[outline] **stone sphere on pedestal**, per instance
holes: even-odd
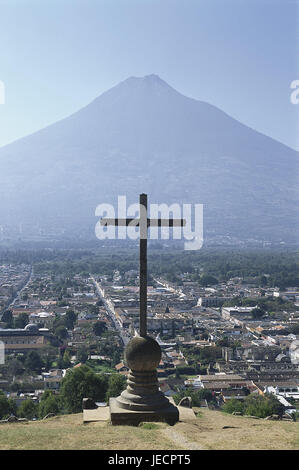
[[[161,349],[159,345],[152,337],[148,336],[143,337],[139,336],[135,336],[128,344],[125,351],[125,360],[129,368],[133,371],[141,371],[143,372],[156,370],[160,362],[161,358]]]
[[[135,336],[128,344],[125,350],[125,361],[130,370],[128,374],[126,389],[116,398],[110,398],[110,412],[112,424],[138,424],[143,421],[165,421],[172,425],[178,421],[179,417],[178,409],[164,396],[160,389],[157,374],[157,368],[161,359],[161,349],[158,343],[152,338],[148,336]]]

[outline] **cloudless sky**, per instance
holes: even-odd
[[[156,74],[183,94],[215,105],[243,123],[292,147],[299,149],[298,124],[299,106],[290,102],[290,83],[299,78],[298,61],[298,2],[290,0],[0,0],[0,79],[5,85],[5,104],[0,104],[0,146],[33,132],[67,116],[86,105],[100,94],[128,77]]]

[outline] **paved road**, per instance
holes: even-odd
[[[126,346],[130,340],[130,337],[126,335],[116,319],[112,308],[109,304],[109,299],[108,299],[102,294],[100,286],[93,276],[90,276],[94,284],[98,295],[103,302],[105,307],[108,318],[109,318],[122,339],[124,346]]]
[[[23,286],[16,294],[12,302],[11,302],[9,306],[13,306],[18,299],[20,298],[21,294],[26,287],[28,286],[32,279],[33,273],[33,266],[31,266],[29,276],[26,282]]]
[[[25,283],[15,294],[12,301],[5,305],[5,306],[0,313],[0,317],[1,317],[5,310],[11,308],[9,307],[13,307],[15,303],[19,298],[23,290],[27,287],[30,282],[32,278],[33,272],[33,268],[31,265],[29,276],[25,282]]]
[[[178,295],[182,295],[182,290],[171,286],[167,282],[162,279],[160,279],[154,278],[154,281],[158,284],[159,284],[163,287],[170,292],[172,292]]]

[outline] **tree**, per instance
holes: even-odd
[[[43,366],[44,365],[42,359],[37,351],[31,351],[27,354],[24,365],[27,370],[32,371],[39,373],[40,373]]]
[[[78,350],[77,355],[77,360],[83,364],[87,361],[88,357],[88,352],[86,347],[85,346],[81,346]]]
[[[239,400],[234,398],[226,402],[223,406],[223,411],[230,413],[236,412],[240,412],[245,415],[256,416],[262,418],[275,414],[282,416],[284,408],[274,395],[267,395],[263,396],[250,394],[250,395],[246,396],[244,400]]]
[[[244,414],[244,402],[241,400],[234,398],[233,398],[224,403],[224,404],[222,408],[223,410],[224,411],[231,414],[234,412],[238,412],[239,413]]]
[[[51,368],[52,364],[55,360],[56,356],[56,348],[48,348],[47,353],[48,354],[44,355],[44,366],[47,372],[50,368]]]
[[[244,401],[245,405],[245,414],[250,415],[257,416],[261,418],[264,418],[270,415],[275,414],[282,416],[284,408],[283,406],[277,399],[274,395],[256,396],[252,395],[248,395]]]
[[[216,344],[217,346],[222,347],[230,347],[231,345],[231,343],[229,339],[230,338],[224,337],[223,338],[217,341]]]
[[[90,313],[94,315],[98,315],[99,311],[99,308],[95,305],[90,304],[88,308]]]
[[[67,338],[67,334],[68,335],[66,327],[62,325],[61,325],[57,327],[54,332],[55,336],[62,340]]]
[[[51,413],[55,415],[59,414],[61,410],[61,402],[60,398],[56,395],[52,394],[54,393],[48,390],[43,393],[39,406],[39,418],[43,418],[50,413]]]
[[[10,413],[11,414],[15,416],[17,415],[17,404],[15,400],[11,398],[9,398],[8,401]]]
[[[13,326],[13,316],[12,311],[8,309],[2,315],[1,321],[5,323],[5,327],[8,328],[12,328]]]
[[[71,359],[70,354],[68,350],[65,350],[64,354],[63,355],[63,367],[65,368],[69,368],[71,365]]]
[[[14,376],[17,375],[21,375],[23,374],[25,369],[23,363],[18,359],[16,358],[12,358],[8,360],[6,365],[8,373]]]
[[[260,319],[261,318],[265,315],[266,312],[261,308],[259,307],[254,308],[251,312],[252,316],[252,318],[256,319]]]
[[[69,310],[66,312],[65,319],[65,325],[68,330],[72,330],[74,327],[75,323],[77,319],[77,316],[73,310]]]
[[[291,333],[295,335],[299,335],[299,323],[297,323],[289,327]]]
[[[259,281],[260,287],[264,287],[267,286],[268,281],[266,276],[262,275],[261,277],[260,275],[260,279]]]
[[[68,413],[82,412],[82,402],[83,398],[90,398],[96,401],[104,401],[107,388],[107,376],[103,374],[95,374],[90,368],[83,364],[82,366],[68,370],[64,378],[62,379],[60,395],[65,408]]]
[[[25,399],[21,404],[18,410],[18,416],[23,418],[32,419],[38,417],[38,404],[36,404],[30,399]]]
[[[111,360],[111,367],[113,367],[120,362],[121,356],[121,355],[119,350],[115,350],[112,355]]]
[[[117,374],[113,374],[109,376],[108,385],[108,389],[106,393],[106,401],[108,402],[110,397],[116,397],[125,389],[126,383],[126,379],[123,375]]]
[[[203,274],[200,276],[199,283],[200,285],[204,287],[208,286],[209,285],[213,285],[218,284],[219,281],[213,276],[207,274]]]
[[[174,399],[176,404],[178,404],[182,398],[187,397],[185,396],[190,396],[192,400],[192,406],[200,406],[202,400],[206,400],[208,402],[214,402],[215,398],[212,392],[209,390],[201,389],[203,390],[182,390],[173,396]]]
[[[200,361],[210,362],[216,360],[216,358],[221,357],[222,353],[222,348],[217,346],[208,346],[201,348],[198,352],[198,356]]]
[[[25,327],[29,322],[29,316],[25,312],[21,312],[14,321],[14,327],[17,328],[21,329],[25,328]]]
[[[11,399],[7,399],[7,398],[4,393],[0,389],[0,419],[4,419],[10,415],[11,414],[15,414],[16,412],[16,405],[15,401]]]
[[[107,328],[104,322],[100,321],[97,321],[97,322],[93,324],[93,331],[96,336],[101,336],[103,332],[104,332],[108,329]]]

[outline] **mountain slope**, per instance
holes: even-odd
[[[44,228],[59,233],[63,231],[88,234],[92,237],[96,220],[94,213],[96,206],[103,202],[115,202],[117,195],[127,195],[128,203],[137,202],[139,192],[148,192],[151,202],[204,203],[204,225],[206,234],[228,234],[243,238],[295,240],[297,227],[298,187],[297,183],[298,153],[291,149],[243,125],[215,107],[183,96],[154,74],[143,78],[131,77],[100,96],[87,106],[71,116],[29,136],[0,149],[0,218],[2,225]]]

